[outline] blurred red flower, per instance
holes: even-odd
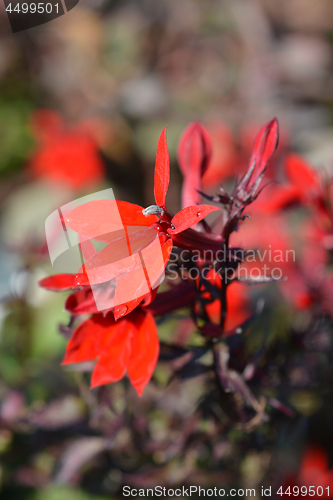
[[[295,490],[295,496],[300,496],[306,499],[329,498],[333,498],[333,469],[329,469],[328,458],[326,452],[320,447],[308,447],[304,454],[299,471],[296,475],[287,477],[283,487],[282,488],[282,495],[278,495],[279,498],[289,498]]]
[[[51,110],[43,109],[35,112],[31,120],[31,126],[33,134],[37,142],[37,146],[30,159],[28,167],[34,177],[57,183],[62,183],[75,190],[79,190],[97,185],[104,179],[104,167],[103,162],[98,152],[98,146],[93,133],[93,123],[90,127],[86,124],[69,127],[66,126],[61,115]]]

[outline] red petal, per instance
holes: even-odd
[[[59,137],[59,135],[63,132],[64,126],[62,118],[59,114],[51,110],[47,109],[39,109],[33,113],[31,121],[31,126],[33,133],[38,140],[43,143],[48,143],[52,142]]]
[[[62,364],[64,365],[89,361],[96,359],[100,351],[100,340],[106,329],[109,328],[110,320],[109,318],[105,318],[101,315],[96,315],[85,321],[77,327],[68,343],[66,350],[65,357]]]
[[[124,249],[118,247],[114,248],[114,246],[110,244],[93,257],[86,262],[79,271],[75,279],[76,286],[92,285],[96,285],[110,281],[120,275],[142,267],[142,266],[138,253],[126,257],[126,250],[128,256],[128,248]]]
[[[256,200],[255,204],[255,208],[266,213],[276,213],[281,210],[299,201],[302,195],[301,189],[296,186],[283,186],[279,187],[276,187],[265,200],[260,199],[260,197]]]
[[[263,172],[276,149],[278,144],[278,123],[276,117],[260,129],[256,136],[250,161],[250,167],[255,160],[255,168],[251,178],[252,181],[251,184],[255,181],[258,176]]]
[[[57,275],[51,276],[43,279],[38,282],[39,285],[44,288],[51,291],[65,291],[72,290],[75,286],[74,282],[75,278],[75,274],[59,274]]]
[[[138,252],[150,244],[157,236],[156,230],[150,228],[146,228],[128,227],[128,237],[119,238],[108,245],[91,258],[85,262],[84,266],[81,267],[77,275],[75,282],[77,286],[88,285],[93,285],[103,283],[111,280],[123,273],[142,267]],[[129,298],[126,302],[133,299]]]
[[[140,302],[147,293],[149,293],[149,288],[147,280],[146,275],[142,266],[141,260],[138,260],[138,266],[134,269],[129,271],[121,275],[117,282],[116,290],[114,300],[115,307],[119,306],[123,306],[129,302],[135,301],[140,298]]]
[[[122,201],[110,200],[95,200],[84,204],[77,207],[64,216],[64,221],[71,229],[80,234],[99,241],[108,242],[114,238],[112,234],[116,231],[123,230],[125,226],[150,226],[159,219],[155,215],[144,216],[142,212],[143,208],[137,205]]]
[[[154,185],[154,192],[156,204],[160,207],[165,207],[165,199],[169,184],[170,173],[169,156],[167,145],[166,136],[166,129],[165,127],[161,134],[157,144],[157,148],[155,168]]]
[[[141,322],[137,333],[133,336],[131,353],[128,365],[128,374],[131,382],[140,397],[145,387],[151,378],[157,362],[159,353],[159,342],[157,328],[153,316],[149,313],[147,313]]]
[[[142,254],[145,266],[145,270],[139,269],[125,274],[121,276],[117,283],[115,298],[115,304],[119,304],[114,309],[114,316],[116,320],[128,314],[132,311],[144,300],[146,306],[155,298],[159,285],[164,275],[164,271],[169,259],[173,245],[171,237],[163,244],[163,239],[159,237],[158,242],[159,247],[155,248],[156,239],[150,250],[154,250],[153,254],[147,253],[143,250]],[[139,296],[132,301],[127,301],[128,295]]]
[[[212,143],[209,135],[206,129],[198,122],[194,122],[187,127],[183,133],[178,148],[178,161],[184,177],[184,182],[182,190],[182,206],[185,207],[195,204],[200,201],[201,196],[197,191],[202,190],[201,179],[207,168],[211,157],[212,149]]]
[[[142,307],[146,307],[150,305],[155,299],[159,288],[157,287],[155,288],[145,296],[142,302]]]
[[[170,238],[163,244],[162,249],[163,256],[164,262],[164,267],[166,267],[170,257],[170,255],[172,251],[173,246],[173,242]]]
[[[114,317],[116,321],[123,317],[127,315],[131,312],[140,304],[144,297],[140,297],[136,299],[122,304],[114,307],[113,311],[114,315]]]
[[[91,388],[117,381],[121,379],[125,375],[130,356],[131,348],[131,342],[132,338],[136,333],[136,329],[135,325],[125,319],[121,319],[109,330],[107,337],[107,345],[104,341],[104,348],[102,354],[100,355],[93,372],[91,382]]]
[[[172,223],[175,228],[167,231],[171,235],[176,234],[185,230],[189,228],[197,223],[203,219],[210,213],[221,209],[210,205],[198,205],[196,206],[186,207],[175,215],[172,220]]]
[[[65,304],[65,310],[75,315],[88,314],[94,314],[99,312],[97,309],[95,300],[91,289],[89,288],[87,289],[78,291],[72,294],[66,299]]]
[[[289,154],[285,161],[285,165],[286,173],[291,182],[296,186],[300,188],[305,191],[311,189],[320,187],[320,178],[318,172],[309,166],[307,162],[300,156],[296,154]]]

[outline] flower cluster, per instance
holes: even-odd
[[[230,196],[222,187],[218,195],[212,196],[202,193],[202,178],[209,165],[211,154],[211,141],[208,133],[200,123],[193,123],[185,131],[181,139],[178,151],[179,164],[184,177],[182,201],[184,208],[174,216],[166,209],[166,198],[169,182],[169,157],[164,128],[157,145],[154,186],[155,204],[146,208],[123,201],[109,200],[92,201],[76,207],[64,216],[64,223],[78,234],[84,263],[76,274],[61,274],[42,279],[40,286],[55,291],[72,291],[65,303],[66,310],[72,315],[71,326],[76,325],[69,340],[63,364],[71,364],[97,360],[92,374],[91,387],[119,381],[127,373],[132,384],[140,396],[151,377],[159,356],[159,342],[155,319],[185,308],[189,311],[196,329],[203,337],[205,345],[200,355],[211,349],[214,354],[215,369],[223,388],[229,390],[227,386],[242,383],[239,376],[228,370],[224,339],[242,330],[242,324],[250,317],[249,304],[236,274],[225,280],[221,280],[221,269],[237,270],[245,259],[246,253],[238,247],[229,245],[231,236],[248,215],[243,212],[258,197],[265,171],[278,143],[278,126],[276,118],[259,129],[247,171],[237,182]],[[194,276],[182,268],[182,274],[176,256],[186,250],[188,270],[205,268],[206,272]],[[178,273],[178,279],[168,280],[168,261],[173,248],[173,272]],[[248,400],[256,411],[260,411],[260,403],[251,396]],[[103,242],[106,246],[97,252],[93,241]],[[201,204],[201,197],[208,199],[210,204]],[[167,279],[161,288],[164,271]],[[211,214],[213,219],[208,222],[204,219]],[[82,321],[83,314],[91,317]],[[107,304],[101,311],[100,303]]]

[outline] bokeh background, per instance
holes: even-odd
[[[197,383],[166,387],[168,371],[160,369],[146,399],[127,401],[121,383],[98,393],[88,390],[88,377],[81,372],[69,372],[60,367],[67,340],[58,327],[68,323],[69,318],[63,307],[64,296],[40,290],[36,282],[52,272],[45,246],[44,223],[47,216],[62,204],[105,187],[112,187],[117,198],[147,206],[153,203],[153,171],[156,143],[162,129],[167,125],[171,164],[171,183],[168,195],[168,208],[173,213],[180,209],[181,175],[176,162],[177,143],[184,127],[194,120],[202,121],[213,137],[214,155],[205,183],[206,192],[215,192],[217,185],[239,172],[248,157],[256,129],[276,115],[280,121],[280,151],[295,150],[329,175],[333,173],[333,4],[331,0],[135,0],[81,0],[77,7],[64,16],[42,26],[13,35],[1,1],[0,6],[0,299],[0,497],[6,500],[77,500],[119,498],[121,484],[134,484],[145,487],[180,483],[250,487],[297,474],[310,445],[319,447],[316,452],[329,472],[333,450],[330,354],[324,360],[326,379],[307,385],[303,364],[289,379],[295,390],[289,402],[293,408],[291,415],[278,417],[273,425],[261,426],[252,432],[208,421],[197,422],[193,414],[199,391]],[[167,339],[172,328],[162,326],[161,335]],[[193,433],[193,445],[183,448],[186,438]],[[331,337],[324,337],[325,350],[330,353]],[[145,447],[147,432],[156,442]],[[326,472],[325,481],[333,483],[333,473]],[[297,321],[307,321],[304,311]],[[313,356],[307,363],[314,369]],[[126,419],[122,410],[129,407]]]

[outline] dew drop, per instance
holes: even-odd
[[[175,227],[172,223],[171,225],[171,229],[174,230],[175,228]]]
[[[129,308],[125,305],[123,305],[116,308],[117,316],[119,318],[123,316],[127,313],[128,309]]]
[[[201,216],[201,212],[199,212],[201,211],[197,212],[197,217],[200,217]]]

